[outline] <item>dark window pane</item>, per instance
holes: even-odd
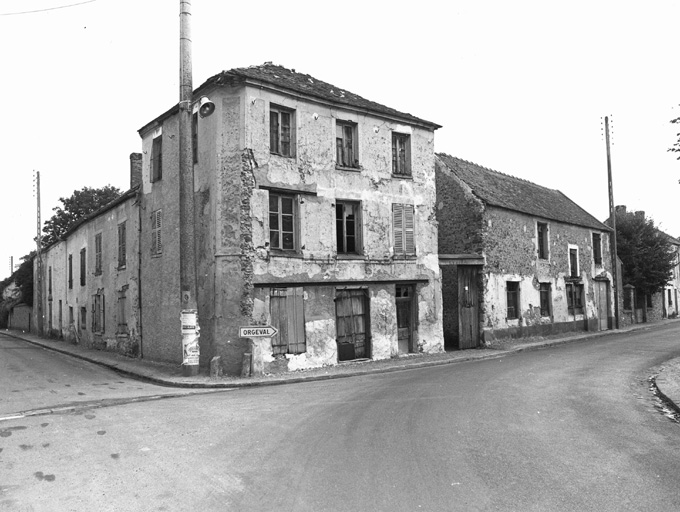
[[[292,198],[282,197],[281,200],[281,210],[283,214],[287,214],[292,215],[293,211],[293,200]]]
[[[286,233],[284,232],[282,236],[283,236],[283,243],[282,248],[287,250],[291,250],[294,249],[294,245],[293,234],[291,233]]]

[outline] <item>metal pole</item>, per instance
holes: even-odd
[[[618,278],[618,264],[617,249],[616,226],[616,215],[613,192],[613,184],[611,164],[609,128],[609,118],[605,115],[605,126],[606,148],[608,176],[609,205],[610,213],[610,222],[613,233],[610,234],[610,241],[613,265],[614,292],[615,318],[615,328],[619,329],[620,325],[619,318]]]
[[[179,192],[180,214],[179,225],[181,305],[183,320],[192,311],[197,324],[197,296],[194,223],[194,176],[191,125],[193,92],[192,87],[191,35],[190,27],[191,2],[187,0],[180,0],[180,90],[179,113]],[[182,320],[183,355],[183,374],[188,375],[197,375],[199,367],[197,352],[191,361],[196,364],[187,364],[187,346],[185,342],[188,334],[183,327],[190,325]],[[198,350],[197,340],[191,346]]]

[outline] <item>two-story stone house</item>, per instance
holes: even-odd
[[[442,269],[445,341],[447,348],[470,348],[495,338],[543,335],[565,331],[607,329],[613,327],[612,263],[609,241],[610,229],[561,193],[445,154],[436,154],[436,167],[440,262]]]
[[[227,373],[240,374],[243,354],[254,349],[264,372],[288,371],[365,358],[380,359],[415,352],[443,351],[441,290],[435,214],[434,132],[439,125],[379,104],[312,77],[269,63],[259,66],[228,70],[211,77],[195,91],[195,97],[208,96],[216,106],[211,117],[193,116],[195,225],[201,353],[201,364],[218,355]],[[178,227],[179,223],[178,110],[176,106],[140,129],[143,152],[143,176],[141,188],[141,290],[144,357],[181,363],[179,257]],[[274,325],[280,332],[272,339],[251,340],[239,338],[239,326]]]

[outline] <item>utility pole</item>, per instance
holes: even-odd
[[[41,210],[40,187],[40,171],[35,171],[35,185],[37,204],[37,216],[36,257],[36,274],[37,282],[36,291],[37,291],[35,299],[37,307],[36,308],[38,334],[43,335],[43,306],[42,299],[43,295],[42,288],[42,256],[41,221]]]
[[[192,78],[191,32],[190,28],[191,2],[187,0],[180,0],[180,90],[179,113],[179,194],[180,212],[179,225],[181,308],[181,320],[183,355],[183,375],[198,375],[199,365],[197,289],[195,248],[194,175],[191,126],[192,116],[192,101],[193,97]]]
[[[614,230],[610,235],[610,240],[611,252],[613,256],[613,267],[612,271],[614,283],[615,328],[619,330],[619,309],[618,286],[618,264],[617,249],[616,226],[616,215],[613,192],[613,184],[611,164],[609,128],[609,118],[605,115],[605,133],[608,177],[609,204],[610,214],[610,227]]]

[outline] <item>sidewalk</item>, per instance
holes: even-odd
[[[502,357],[514,353],[542,348],[644,329],[650,329],[663,324],[667,320],[652,324],[640,324],[618,330],[573,333],[556,336],[498,341],[489,348],[455,351],[438,354],[414,354],[392,359],[343,363],[333,366],[274,375],[244,378],[230,376],[212,379],[204,368],[198,376],[188,377],[183,376],[181,366],[125,357],[117,353],[91,349],[60,340],[45,338],[21,331],[5,330],[1,332],[9,336],[58,352],[109,368],[132,377],[165,386],[187,388],[232,388],[304,382],[396,371]],[[664,363],[662,372],[655,379],[660,393],[679,414],[680,412],[680,357]]]

